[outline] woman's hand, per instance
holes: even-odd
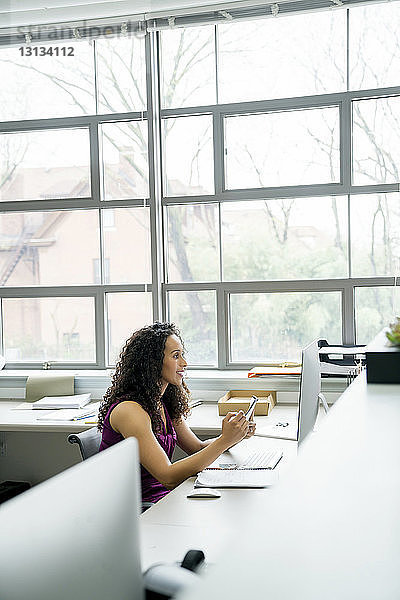
[[[249,423],[246,418],[243,411],[239,411],[238,413],[230,412],[226,415],[222,422],[222,432],[221,437],[227,444],[229,448],[239,442],[247,436],[249,432]]]
[[[247,439],[253,436],[254,436],[256,428],[256,424],[254,421],[250,420],[249,423],[249,427],[248,432],[245,437],[245,439]]]

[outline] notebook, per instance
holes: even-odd
[[[277,471],[267,470],[250,470],[228,469],[221,469],[219,470],[204,470],[199,473],[195,482],[194,487],[227,488],[262,488],[274,485],[278,479]]]

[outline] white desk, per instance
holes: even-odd
[[[33,484],[39,483],[81,461],[78,447],[67,442],[67,435],[73,432],[77,433],[94,426],[80,421],[38,421],[36,416],[52,411],[22,410],[15,410],[16,406],[20,405],[23,399],[14,401],[0,400],[0,481],[7,480],[27,481]]]
[[[86,424],[85,420],[77,421],[37,421],[39,411],[29,410],[15,410],[22,401],[16,400],[9,401],[0,399],[0,431],[60,432],[70,432],[81,431],[93,427],[93,424]],[[295,439],[297,431],[297,405],[293,404],[276,405],[268,416],[256,417],[257,433],[261,435],[272,435],[286,439]],[[221,428],[221,422],[223,418],[218,415],[218,409],[216,403],[205,403],[193,409],[188,421],[191,428],[197,433],[207,435],[217,435]],[[277,422],[289,422],[289,427],[276,427]],[[40,411],[41,415],[53,411]]]
[[[245,515],[245,497],[239,491],[237,518],[242,514],[241,528],[232,520],[231,536],[224,545],[220,540],[226,533],[226,519],[212,519],[208,538],[203,537],[212,562],[217,555],[217,564],[205,574],[196,588],[184,594],[185,600],[209,600],[222,597],[237,600],[260,597],[281,600],[394,600],[400,599],[400,441],[400,385],[367,385],[364,376],[360,376],[341,397],[316,433],[303,444],[295,466],[276,489],[253,501],[253,509]],[[176,540],[181,533],[182,548],[190,542],[189,526],[185,532],[177,524],[168,537],[176,549],[179,544]],[[201,530],[193,532],[193,546],[201,542]],[[151,533],[155,544],[156,532],[148,528],[144,540],[150,543]],[[167,525],[160,528],[161,535],[167,535]],[[150,553],[150,548],[144,548],[145,560]]]
[[[37,416],[47,414],[54,411],[47,410],[19,409],[15,409],[24,401],[11,400],[13,401],[0,400],[0,431],[27,432],[34,432],[38,433],[43,432],[80,432],[93,426],[93,424],[86,424],[84,419],[77,421],[49,421],[37,420]]]
[[[265,515],[265,505],[266,497],[271,494],[271,489],[221,489],[221,498],[205,499],[190,499],[185,496],[192,489],[195,478],[190,478],[168,494],[165,498],[141,515],[141,531],[142,565],[143,570],[158,562],[174,562],[182,559],[188,549],[201,549],[206,553],[208,563],[216,563],[228,537],[234,532],[242,530],[246,525],[250,515],[258,514]],[[250,451],[260,447],[281,447],[284,451],[284,456],[276,468],[281,479],[288,473],[297,454],[297,441],[279,440],[262,437],[255,438],[243,441],[226,454],[234,461]]]
[[[83,421],[37,421],[38,410],[14,410],[24,399],[10,401],[0,399],[0,444],[5,455],[0,455],[0,481],[7,479],[26,481],[36,484],[81,461],[78,447],[67,443],[67,434],[74,432],[79,432],[94,426]],[[269,417],[256,417],[258,433],[281,435],[285,437],[296,437],[297,405],[285,405],[274,407]],[[223,417],[218,416],[217,404],[202,404],[194,409],[189,418],[189,424],[198,435],[204,438],[218,435],[221,429],[221,421]],[[275,424],[282,421],[291,423],[288,427],[275,427]],[[46,411],[40,411],[41,415]]]

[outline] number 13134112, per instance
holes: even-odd
[[[52,56],[61,57],[74,56],[74,47],[60,46],[23,46],[19,48],[19,50],[21,56],[29,57],[34,56]]]

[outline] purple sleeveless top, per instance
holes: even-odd
[[[141,483],[142,501],[147,502],[156,502],[166,495],[170,491],[166,488],[156,479],[140,464],[141,476]],[[166,420],[166,428],[162,421],[161,430],[155,433],[156,439],[167,455],[170,461],[177,441],[177,436],[165,405],[164,409]],[[108,448],[124,439],[122,435],[118,433],[111,427],[110,420],[111,411],[120,403],[115,401],[110,407],[104,420],[101,442],[99,452]]]

